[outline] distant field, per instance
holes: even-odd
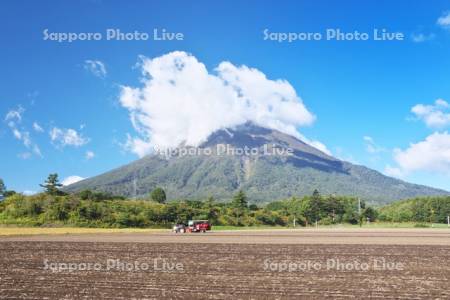
[[[115,229],[103,228],[90,228],[68,227],[47,228],[41,227],[0,227],[0,236],[21,235],[59,234],[82,234],[105,233],[135,233],[158,232],[164,232],[168,229],[152,229],[130,228],[120,228]]]
[[[380,222],[376,222],[378,223],[364,224],[361,228],[450,228],[447,224],[443,224],[433,223],[435,224],[427,223],[418,223],[406,222],[398,223]],[[213,231],[228,230],[257,230],[266,229],[270,230],[285,229],[293,229],[293,227],[269,226],[251,226],[247,227],[231,226],[213,226]],[[345,224],[323,225],[319,225],[317,228],[325,228],[323,229],[334,228],[360,228],[360,226],[346,223]],[[308,227],[296,227],[296,229],[309,228],[315,228],[317,227],[312,226]]]
[[[399,223],[379,222],[375,222],[377,223],[364,224],[361,228],[448,228],[450,227],[446,224],[438,223],[421,223],[405,222]],[[319,226],[319,228],[359,228],[360,226],[359,225],[345,224],[338,224],[340,225]]]
[[[0,226],[0,236],[21,235],[30,235],[75,234],[113,233],[149,233],[168,232],[170,229],[138,228],[97,228],[75,227],[27,227],[5,226]],[[364,229],[405,228],[436,228],[443,229],[448,228],[447,224],[426,224],[406,223],[373,223],[371,224],[364,224],[362,228]],[[213,226],[212,231],[238,231],[247,230],[251,231],[266,230],[292,230],[292,227],[288,228],[279,226],[255,226],[249,227],[227,226]],[[360,225],[342,224],[337,224],[339,225],[318,226],[319,229],[353,229],[360,228]],[[295,230],[303,230],[314,229],[317,227],[296,227]]]

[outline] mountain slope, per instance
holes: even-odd
[[[412,184],[386,176],[374,170],[339,160],[324,153],[293,137],[275,130],[266,129],[250,124],[245,124],[233,129],[220,130],[212,134],[204,144],[200,145],[200,149],[212,151],[209,153],[197,153],[193,155],[175,155],[171,157],[165,157],[161,155],[150,155],[122,167],[68,186],[66,191],[79,191],[85,189],[99,190],[126,196],[144,196],[157,186],[164,187],[170,199],[179,198],[201,199],[212,195],[218,199],[228,199],[239,189],[244,189],[251,200],[257,202],[266,202],[293,196],[310,195],[315,188],[323,194],[333,194],[358,196],[373,204],[382,204],[409,197],[433,195],[448,195],[449,192],[424,186]],[[273,144],[280,151],[292,150],[292,155],[274,155]],[[255,152],[239,153],[231,153],[232,149],[249,147]],[[229,150],[225,153],[218,151],[225,149],[227,144]],[[193,148],[181,148],[181,150],[197,150]]]

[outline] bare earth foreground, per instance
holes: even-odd
[[[169,298],[174,299],[242,299],[359,298],[432,299],[450,299],[450,231],[445,229],[340,229],[312,230],[235,231],[177,235],[165,232],[10,236],[0,237],[0,298],[41,299],[78,299],[82,298],[151,299]]]

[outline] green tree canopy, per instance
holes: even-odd
[[[162,188],[158,187],[152,191],[150,196],[152,200],[158,203],[165,203],[166,201],[166,194],[164,190]]]
[[[3,179],[0,178],[0,195],[4,196],[2,195],[4,195],[6,191],[6,187],[4,183]]]
[[[233,207],[241,209],[247,209],[248,207],[248,205],[247,198],[245,194],[242,190],[238,190],[240,191],[233,197],[232,203],[231,203]]]
[[[312,197],[315,199],[320,199],[321,196],[319,191],[316,189],[313,191]]]
[[[44,183],[39,185],[44,188],[46,193],[50,195],[59,195],[63,193],[60,190],[60,189],[63,185],[59,182],[58,175],[57,173],[49,174],[49,175],[47,179]]]
[[[254,204],[250,204],[249,207],[249,209],[252,211],[257,211],[259,209],[257,205],[253,203]]]

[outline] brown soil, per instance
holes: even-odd
[[[5,237],[0,239],[0,298],[41,299],[78,299],[82,298],[149,299],[256,299],[343,298],[450,299],[450,239],[448,231],[400,230],[359,231],[355,230],[319,231],[306,230],[298,232],[287,231],[253,232],[227,232],[185,235],[163,234],[120,234]],[[45,268],[45,259],[48,263],[71,264],[97,264],[102,267],[98,269],[54,272]],[[147,270],[137,269],[127,270],[116,268],[107,269],[107,259],[137,264],[141,267],[146,263],[151,267]],[[162,271],[162,259],[170,264]],[[179,269],[169,270],[173,263],[178,263]],[[330,262],[338,262],[341,267],[331,266]],[[154,268],[154,259],[158,259],[158,269]],[[291,270],[282,269],[290,262]],[[357,265],[370,267],[365,270]]]

